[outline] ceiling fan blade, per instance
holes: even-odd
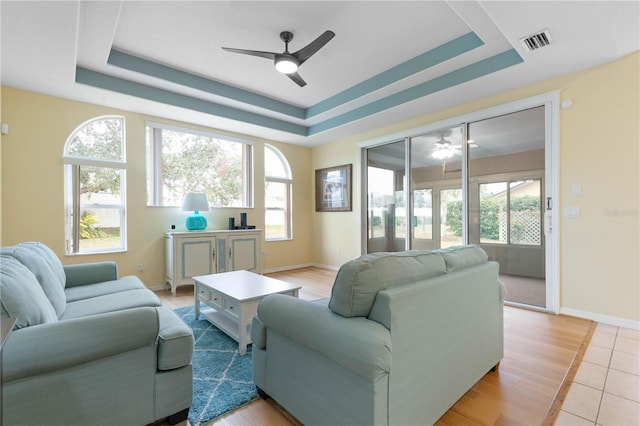
[[[273,60],[275,59],[276,53],[270,52],[250,50],[222,47],[223,50],[230,52],[243,54],[260,57]]]
[[[301,87],[303,87],[307,84],[297,72],[293,72],[295,73],[286,74],[287,76]]]
[[[303,63],[319,50],[335,36],[335,33],[331,31],[326,31],[313,41],[306,46],[292,54],[298,58],[300,66]]]

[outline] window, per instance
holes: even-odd
[[[162,124],[147,122],[147,179],[148,197],[147,204],[153,206],[181,206],[185,194],[189,192],[206,193],[211,207],[252,207],[252,146],[250,142],[206,132]]]
[[[480,243],[529,245],[540,246],[542,242],[541,205],[541,180],[537,179],[517,180],[506,182],[498,182],[479,184],[480,198]]]
[[[124,121],[123,117],[100,117],[84,123],[71,133],[65,145],[63,157],[64,166],[66,254],[79,254],[120,251],[126,250],[125,181],[126,175]]]
[[[269,145],[265,145],[265,240],[283,240],[292,238],[291,223],[291,204],[292,182],[290,167],[287,161],[279,150],[274,147]]]

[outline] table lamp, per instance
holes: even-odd
[[[207,228],[207,219],[198,212],[203,211],[209,211],[209,204],[205,193],[196,193],[190,192],[185,195],[182,208],[183,211],[194,211],[194,214],[189,216],[186,220],[186,228],[190,231],[203,230]]]

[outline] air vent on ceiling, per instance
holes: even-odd
[[[520,39],[520,41],[525,48],[529,51],[533,51],[549,45],[552,41],[549,30],[544,30],[540,32],[525,38]]]

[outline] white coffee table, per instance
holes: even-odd
[[[195,319],[199,319],[200,313],[214,325],[238,342],[240,355],[246,355],[246,346],[252,342],[250,336],[252,318],[256,314],[258,305],[265,296],[272,294],[283,294],[298,297],[298,290],[302,287],[244,270],[192,277],[195,283],[194,293]],[[205,309],[200,309],[200,303],[206,305]]]

